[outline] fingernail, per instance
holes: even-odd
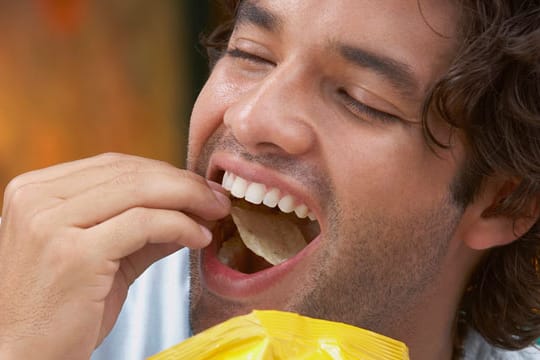
[[[215,182],[206,179],[207,183],[214,193],[216,197],[220,202],[222,204],[227,208],[231,206],[231,203],[228,195],[226,190],[219,184]]]
[[[231,202],[228,196],[218,191],[214,190],[213,192],[220,203],[227,208],[231,206]]]
[[[206,180],[210,188],[212,188],[212,190],[217,191],[224,193],[227,191],[221,186],[221,184],[214,182],[210,180]]]
[[[212,240],[212,235],[211,231],[204,226],[200,225],[200,227],[205,237],[207,238],[208,242],[211,242]]]

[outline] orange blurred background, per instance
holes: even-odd
[[[195,51],[185,17],[187,2],[174,0],[147,1],[139,0],[19,0],[15,1],[0,1],[0,113],[0,189],[4,189],[10,179],[23,172],[61,162],[110,151],[123,152],[164,160],[182,167],[185,155],[186,137],[193,90],[193,73],[190,69],[189,55]]]

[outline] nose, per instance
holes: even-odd
[[[240,95],[237,101],[228,108],[224,115],[224,125],[231,130],[233,135],[250,153],[257,154],[269,153],[298,156],[309,152],[312,148],[316,141],[312,118],[310,114],[309,92],[310,82],[301,71],[289,71],[285,68],[280,69],[275,68],[270,74],[252,84],[250,88]]]

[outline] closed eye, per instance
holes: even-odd
[[[372,120],[376,120],[386,122],[392,122],[403,121],[400,117],[394,115],[374,108],[367,105],[357,100],[348,94],[345,89],[342,88],[337,91],[347,109],[354,115],[361,118],[367,117]]]
[[[264,58],[254,54],[241,50],[237,48],[227,49],[227,55],[233,58],[241,59],[260,64],[263,64],[274,65],[274,63]]]

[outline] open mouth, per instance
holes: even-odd
[[[295,256],[320,234],[320,226],[314,215],[306,205],[300,202],[291,194],[287,194],[276,188],[272,188],[260,183],[250,182],[230,172],[223,172],[222,186],[233,195],[231,215],[224,219],[215,230],[217,245],[217,257],[221,263],[241,273],[252,274],[267,269],[285,262]]]

